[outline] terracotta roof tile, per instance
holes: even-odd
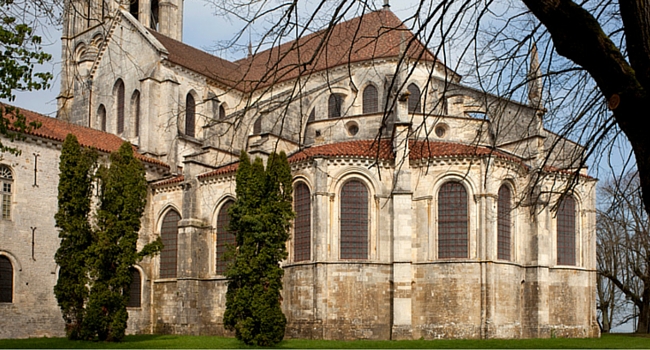
[[[215,176],[227,174],[236,172],[238,168],[239,162],[235,162],[227,165],[225,165],[215,170],[202,174],[198,176],[199,179],[203,179]]]
[[[169,51],[169,61],[205,75],[226,85],[244,91],[248,91],[341,65],[380,58],[400,57],[400,50],[407,50],[407,55],[422,61],[436,61],[435,57],[408,29],[392,11],[382,10],[371,12],[334,26],[330,31],[322,30],[237,61],[233,63],[217,57],[152,31],[151,32]]]
[[[179,175],[166,179],[153,183],[154,188],[155,187],[159,187],[172,184],[184,182],[184,177],[183,175]]]
[[[59,119],[49,117],[21,108],[19,108],[21,114],[25,116],[27,124],[33,121],[40,122],[42,126],[27,133],[27,134],[56,141],[63,142],[69,133],[74,134],[82,146],[94,148],[102,152],[109,153],[118,150],[124,141],[118,136],[97,130],[69,123]],[[156,159],[150,158],[142,155],[137,152],[137,148],[134,147],[136,157],[142,161],[152,164],[169,168],[167,164]]]

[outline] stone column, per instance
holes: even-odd
[[[185,162],[183,167],[185,179],[183,186],[182,218],[178,225],[178,250],[177,293],[179,294],[178,327],[180,333],[198,335],[201,329],[200,288],[200,278],[207,276],[209,269],[209,249],[208,245],[210,230],[205,221],[200,218],[200,212],[197,199],[198,183],[196,176],[199,170],[199,166],[191,162]]]
[[[328,264],[320,264],[329,260],[329,236],[330,232],[329,228],[330,224],[329,215],[330,200],[331,196],[328,190],[328,160],[324,158],[314,158],[312,165],[314,177],[312,200],[313,225],[312,230],[312,259],[314,263],[314,291],[313,289],[314,303],[313,319],[314,327],[314,336],[324,336],[327,317],[328,286],[327,273]],[[319,324],[321,329],[317,330],[315,329]]]
[[[410,171],[408,138],[410,127],[410,123],[395,123],[394,128],[393,151],[395,155],[394,183],[391,195],[392,199],[392,251],[393,269],[392,284],[393,288],[392,293],[393,315],[392,334],[391,339],[412,339],[412,284],[413,280],[412,271],[412,246],[413,226],[412,219],[413,215],[412,206],[411,171]],[[404,107],[405,103],[400,103],[397,109]]]

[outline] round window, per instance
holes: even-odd
[[[357,123],[355,122],[348,122],[346,125],[347,130],[350,136],[355,136],[359,131],[359,127]]]
[[[448,127],[444,124],[439,124],[435,127],[434,131],[437,137],[439,138],[443,138],[446,136]]]

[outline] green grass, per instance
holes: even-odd
[[[277,348],[300,348],[304,349],[325,348],[333,349],[348,348],[360,349],[407,348],[439,348],[444,349],[463,348],[467,349],[476,348],[538,348],[591,348],[595,349],[620,348],[650,348],[650,337],[625,334],[608,334],[599,339],[536,339],[514,340],[421,340],[399,341],[370,341],[366,340],[350,341],[303,340],[295,339],[286,340],[279,344]],[[70,341],[64,338],[36,338],[13,340],[15,339],[0,339],[0,349],[15,348],[67,348],[138,349],[161,348],[173,348],[177,349],[190,348],[250,348],[232,338],[202,336],[145,335],[127,336],[123,342],[117,343]]]

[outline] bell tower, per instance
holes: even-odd
[[[100,53],[105,40],[109,39],[111,27],[114,22],[121,20],[121,16],[131,15],[145,27],[160,33],[178,41],[182,41],[182,32],[183,0],[65,0],[64,7],[64,19],[62,39],[62,56],[61,91],[58,97],[58,110],[57,117],[79,125],[89,126],[89,116],[92,111],[88,110],[89,102],[91,98],[93,79],[91,70]]]

